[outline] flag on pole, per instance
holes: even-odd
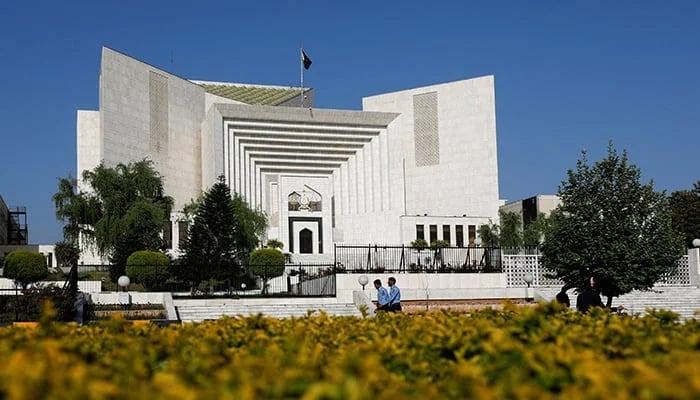
[[[312,63],[312,61],[306,54],[302,49],[301,53],[302,57],[302,60],[304,68],[307,70],[309,69]]]

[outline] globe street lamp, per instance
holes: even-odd
[[[534,276],[531,272],[527,272],[523,277],[523,278],[527,285],[526,292],[526,301],[530,302],[532,300],[529,296],[529,289],[534,280]]]
[[[131,304],[129,292],[128,294],[127,289],[130,283],[130,279],[125,274],[119,277],[117,282],[120,287],[124,290],[118,293],[118,301],[121,306],[127,307]]]
[[[130,284],[130,280],[127,275],[123,275],[118,278],[118,284],[125,292],[126,290],[126,289]]]
[[[700,239],[697,239],[697,238],[692,241],[692,245],[695,247],[700,247]]]
[[[369,281],[369,280],[368,276],[363,274],[358,277],[358,283],[362,286],[363,292],[365,289],[365,287]]]

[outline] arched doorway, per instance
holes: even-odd
[[[299,233],[299,250],[301,254],[309,254],[313,253],[313,246],[312,231],[304,227]]]

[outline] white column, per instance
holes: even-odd
[[[172,248],[173,254],[178,254],[180,250],[179,249],[180,234],[179,229],[179,222],[185,220],[185,214],[178,212],[173,212],[170,216],[171,227],[172,235]]]
[[[700,287],[700,248],[695,247],[688,249],[688,261],[690,277],[690,285],[696,287]]]

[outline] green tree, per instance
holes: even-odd
[[[687,246],[691,248],[693,239],[700,239],[700,180],[694,184],[693,190],[682,190],[673,192],[669,197],[672,224],[677,231],[684,236]]]
[[[36,282],[46,277],[48,274],[45,257],[40,252],[25,250],[14,250],[5,257],[3,275],[15,281],[25,289],[28,284]]]
[[[88,246],[96,249],[101,256],[107,256],[113,264],[110,274],[114,280],[124,273],[127,257],[136,250],[157,250],[165,246],[161,236],[163,226],[168,221],[173,202],[172,198],[164,194],[162,178],[148,159],[137,162],[126,164],[118,164],[113,168],[101,164],[94,169],[83,171],[82,179],[86,185],[85,191],[78,191],[76,179],[69,178],[59,179],[58,192],[53,196],[57,217],[64,222],[64,238],[71,243],[76,243],[79,235]]]
[[[267,289],[267,280],[280,276],[284,273],[285,267],[285,257],[283,253],[277,249],[271,248],[262,248],[253,251],[250,256],[249,265],[250,271],[256,275],[262,277],[263,281],[263,293],[266,293]]]
[[[77,265],[79,260],[80,254],[80,250],[76,243],[69,242],[63,241],[55,244],[54,251],[59,267],[63,269],[70,268],[74,265]]]
[[[590,166],[584,150],[581,159],[577,161],[576,168],[568,171],[568,179],[561,184],[559,190],[561,204],[550,217],[550,224],[542,247],[544,267],[551,269],[568,286],[581,288],[585,279],[594,275],[609,308],[613,298],[635,290],[650,289],[664,274],[673,270],[683,250],[682,241],[672,228],[668,202],[664,193],[654,191],[652,183],[640,184],[640,171],[634,164],[629,164],[626,150],[620,157],[610,142],[607,157]]]
[[[260,242],[267,225],[265,214],[256,210],[252,210],[238,194],[233,196],[223,176],[197,202],[198,206],[194,216],[193,224],[189,228],[182,247],[184,255],[173,268],[173,275],[195,286],[203,281],[231,279],[240,274],[242,261],[247,260],[249,254]]]
[[[142,284],[147,289],[151,289],[155,287],[157,283],[161,283],[167,280],[169,274],[168,267],[170,260],[165,254],[156,251],[143,250],[132,253],[127,259],[126,274],[133,282]]]
[[[233,193],[233,199],[234,215],[238,224],[237,237],[237,249],[239,250],[241,259],[246,260],[254,249],[260,246],[262,240],[266,235],[268,227],[268,222],[266,214],[260,210],[252,208],[238,193]]]
[[[522,230],[522,219],[519,213],[511,212],[507,212],[499,211],[500,227],[500,234],[499,238],[500,246],[506,248],[519,248],[523,245]]]
[[[545,233],[548,227],[548,220],[547,216],[543,213],[539,213],[534,221],[533,221],[526,226],[523,231],[523,245],[526,247],[539,247],[543,241]]]
[[[481,240],[481,246],[486,247],[496,247],[500,246],[500,227],[492,222],[480,226],[477,230],[478,235]]]

